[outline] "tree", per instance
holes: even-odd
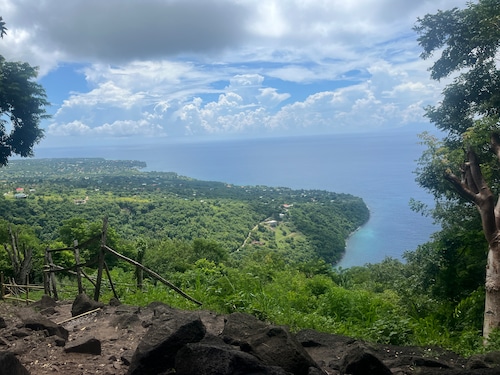
[[[6,61],[4,57],[0,55],[0,165],[6,165],[10,156],[16,154],[24,157],[33,156],[33,147],[43,136],[43,130],[39,128],[40,121],[48,117],[45,112],[45,108],[48,104],[45,91],[42,86],[35,81],[38,73],[37,68],[31,66],[27,63]],[[2,39],[6,32],[5,24],[0,17],[0,36]]]
[[[430,69],[431,79],[440,80],[456,75],[443,90],[443,100],[436,106],[428,107],[426,115],[444,134],[442,141],[427,134],[422,135],[428,148],[421,157],[417,171],[417,180],[419,184],[433,193],[437,201],[436,217],[444,221],[453,219],[447,217],[459,204],[468,209],[475,208],[479,214],[488,250],[485,283],[486,290],[483,329],[483,336],[487,338],[493,329],[500,328],[500,202],[498,198],[500,187],[500,129],[499,125],[500,107],[500,72],[497,66],[496,56],[500,45],[500,2],[496,0],[480,0],[476,3],[469,3],[466,8],[441,11],[418,19],[415,29],[419,34],[418,42],[423,49],[422,58],[427,60],[436,52],[441,53]],[[484,252],[481,245],[475,251]]]
[[[0,19],[0,38],[3,38],[6,33],[7,27],[6,29],[5,23],[2,18],[1,16]]]

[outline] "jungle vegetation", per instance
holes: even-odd
[[[377,264],[341,269],[334,266],[343,252],[347,236],[368,219],[369,213],[361,198],[331,192],[260,186],[237,186],[219,182],[201,181],[171,173],[143,172],[144,163],[133,161],[113,161],[101,159],[29,159],[11,161],[7,167],[0,169],[0,209],[3,215],[0,225],[0,268],[7,277],[13,277],[15,271],[7,251],[11,245],[11,233],[16,233],[18,248],[33,248],[33,267],[29,276],[32,283],[41,283],[44,251],[46,247],[59,248],[72,245],[75,238],[81,243],[101,233],[103,215],[109,217],[108,246],[133,259],[137,259],[202,303],[202,308],[224,313],[237,311],[250,313],[262,319],[289,326],[293,329],[309,328],[361,338],[375,342],[403,345],[438,345],[467,355],[484,349],[481,336],[482,313],[484,294],[482,289],[484,258],[466,256],[470,245],[485,246],[479,225],[476,232],[463,228],[450,234],[446,227],[432,241],[405,255],[405,262],[391,258]],[[145,305],[154,301],[162,301],[180,308],[195,309],[199,307],[146,276],[138,288],[137,271],[129,263],[107,258],[117,292],[123,303]],[[60,286],[68,289],[66,297],[74,299],[75,283],[73,275],[59,275]],[[74,265],[73,255],[69,251],[54,254],[54,262],[62,266]],[[95,258],[99,245],[90,243],[81,250],[84,260]],[[104,302],[113,296],[107,288],[100,297]],[[487,348],[493,348],[498,342],[493,336]],[[95,276],[96,269],[90,266],[85,272]],[[92,285],[87,284],[88,291],[92,295]]]

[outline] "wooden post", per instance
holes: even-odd
[[[3,301],[5,293],[4,278],[4,274],[2,271],[0,274],[0,293],[1,295],[0,297]]]
[[[119,298],[115,290],[114,285],[112,281],[111,276],[109,270],[109,269],[106,262],[104,262],[105,269],[108,279],[110,283],[111,288],[113,292],[114,296],[118,301],[119,299]]]
[[[56,301],[58,300],[57,288],[56,283],[56,279],[55,274],[52,269],[53,262],[51,252],[47,252],[47,256],[49,264],[49,272],[48,270],[49,276],[49,290],[51,286],[52,288],[53,296]]]
[[[50,271],[50,265],[48,259],[48,254],[49,250],[48,246],[45,250],[45,254],[44,258],[45,270],[43,270],[48,272],[43,272],[43,273],[44,293],[49,296],[51,295],[49,283]]]
[[[106,216],[103,220],[103,227],[101,237],[101,242],[99,251],[98,262],[98,270],[95,291],[94,296],[94,300],[97,301],[99,300],[101,286],[102,280],[102,276],[104,265],[104,258],[105,254],[104,249],[106,242],[108,220]]]
[[[26,279],[26,304],[27,306],[29,304],[28,300],[29,302],[29,277],[27,274]]]
[[[82,294],[84,290],[83,289],[81,274],[81,269],[78,265],[80,264],[79,250],[78,245],[78,240],[74,240],[74,252],[75,262],[77,266],[76,270],[78,289],[79,294]]]

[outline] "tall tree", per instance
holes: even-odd
[[[415,29],[419,34],[418,42],[423,49],[422,58],[427,59],[432,57],[434,52],[441,53],[430,69],[431,79],[439,80],[453,76],[443,91],[443,99],[438,105],[427,108],[427,117],[446,135],[439,140],[427,134],[422,137],[428,148],[420,159],[417,180],[419,184],[433,193],[436,198],[441,218],[445,217],[457,204],[476,208],[481,220],[484,236],[488,247],[485,283],[486,296],[483,329],[483,334],[486,339],[494,328],[500,328],[500,202],[498,198],[500,187],[500,129],[499,125],[500,107],[500,74],[496,58],[500,42],[500,2],[496,0],[480,0],[475,3],[469,3],[466,8],[441,11],[418,19]],[[480,245],[476,251],[484,252]]]
[[[45,91],[42,86],[35,81],[39,71],[27,63],[6,61],[4,57],[0,55],[0,165],[6,165],[11,155],[19,155],[23,157],[33,156],[33,147],[43,136],[43,131],[39,126],[42,119],[47,117],[44,107],[48,105]],[[5,24],[0,17],[0,38],[6,34]]]
[[[4,35],[6,35],[7,27],[6,29],[5,23],[2,18],[1,16],[0,18],[0,38],[3,38]]]

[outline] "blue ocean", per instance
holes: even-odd
[[[141,160],[147,162],[147,170],[172,172],[202,180],[218,181],[240,185],[260,185],[310,189],[318,189],[351,194],[362,197],[370,209],[371,215],[369,222],[353,234],[348,241],[345,256],[340,265],[344,268],[367,263],[376,263],[388,256],[400,259],[405,251],[412,250],[429,240],[429,236],[438,229],[430,219],[412,211],[408,205],[411,198],[432,205],[432,197],[419,187],[415,181],[416,162],[424,148],[419,142],[416,132],[400,131],[372,134],[313,136],[238,140],[154,143],[110,146],[50,147],[39,146],[35,151],[37,158],[72,157],[103,157],[109,159]]]

